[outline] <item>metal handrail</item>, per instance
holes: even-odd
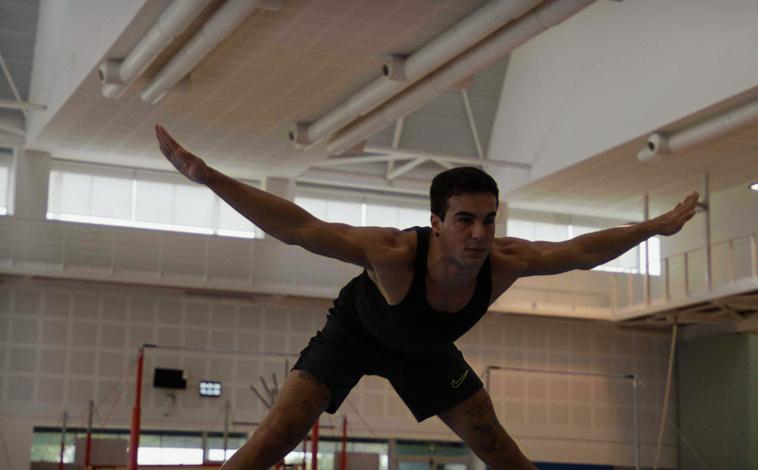
[[[267,239],[228,239],[214,235],[194,234],[134,228],[102,226],[66,221],[21,219],[14,216],[2,216],[0,220],[0,267],[10,272],[28,273],[34,267],[36,273],[61,273],[65,277],[81,278],[83,270],[100,279],[104,276],[127,282],[130,275],[148,283],[187,282],[188,286],[205,285],[208,289],[249,290],[273,289],[277,295],[289,290],[300,295],[318,294],[324,298],[351,274],[350,266],[303,252],[299,248],[282,245]],[[510,298],[518,304],[531,303],[534,312],[560,305],[581,316],[582,309],[608,309],[608,315],[630,308],[662,304],[687,298],[707,290],[707,264],[702,263],[705,248],[699,247],[660,259],[661,275],[650,275],[637,265],[637,272],[588,274],[576,271],[553,277],[536,285],[531,281],[514,285],[505,295],[503,305],[507,306]],[[747,278],[758,278],[758,233],[751,233],[712,244],[713,260],[712,289]],[[598,287],[596,275],[611,277],[606,291]],[[272,256],[287,258],[283,263],[272,263]],[[283,272],[279,265],[301,266]],[[186,250],[176,248],[177,244],[186,245]],[[227,255],[218,259],[218,251]]]

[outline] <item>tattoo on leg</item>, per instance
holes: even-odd
[[[315,405],[307,399],[304,398],[297,401],[294,406],[298,409],[306,413],[306,414],[310,414],[314,411],[315,407]]]
[[[491,423],[484,423],[482,424],[478,424],[473,426],[473,429],[478,432],[484,434],[491,434],[495,432],[496,428],[496,426]]]
[[[483,403],[472,406],[473,407],[466,411],[466,415],[470,418],[479,418],[487,415],[490,411],[490,407],[488,403]]]

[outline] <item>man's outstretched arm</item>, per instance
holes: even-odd
[[[186,150],[175,141],[162,126],[156,124],[156,135],[162,152],[178,171],[192,181],[206,185],[236,210],[268,234],[287,244],[295,244],[316,253],[366,267],[371,267],[371,258],[384,248],[392,248],[396,241],[398,230],[386,228],[353,227],[345,224],[328,223],[320,220],[290,201],[240,182],[210,167],[199,157]]]
[[[678,232],[688,220],[694,216],[699,194],[694,191],[669,212],[653,219],[636,224],[608,229],[583,235],[564,242],[531,242],[519,239],[507,238],[498,241],[499,251],[504,255],[518,259],[522,268],[522,276],[556,274],[576,269],[591,269],[616,258],[635,246],[656,235],[672,235]]]

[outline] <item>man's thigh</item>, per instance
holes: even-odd
[[[439,418],[467,443],[473,449],[490,447],[499,433],[504,431],[496,415],[490,398],[486,390],[482,388],[469,398],[455,406],[438,414]]]
[[[455,406],[438,414],[439,418],[444,422],[486,463],[496,470],[503,469],[535,469],[506,432],[496,416],[492,402],[486,390],[482,388],[469,398]]]

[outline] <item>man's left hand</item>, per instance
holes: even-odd
[[[677,204],[675,208],[668,212],[652,220],[656,225],[658,234],[667,236],[675,234],[680,231],[684,224],[693,217],[696,211],[697,203],[699,196],[698,192],[694,191],[681,202]]]

